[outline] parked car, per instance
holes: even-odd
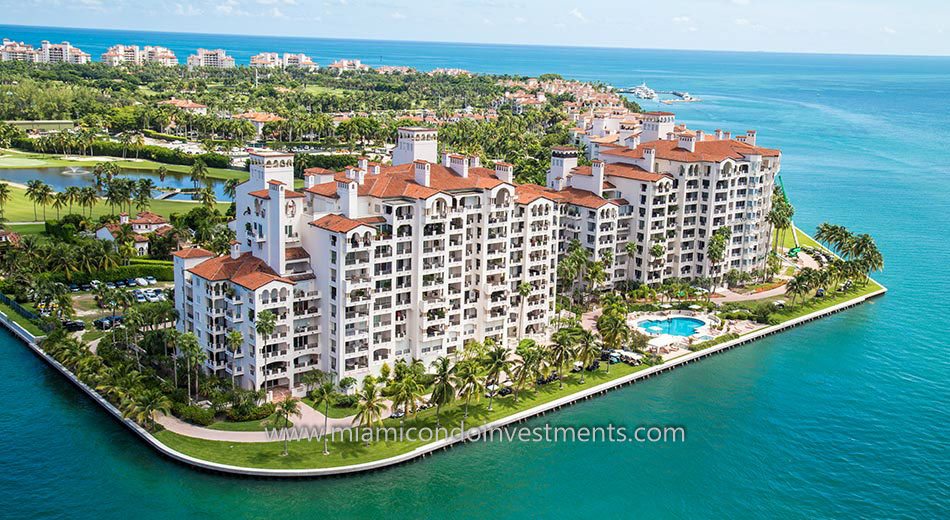
[[[148,286],[149,282],[144,278],[139,277],[141,278],[136,278],[135,281],[138,286]]]
[[[88,284],[93,288],[98,288],[101,284],[102,286],[102,282],[98,280],[93,280]]]
[[[91,284],[82,284],[79,288],[83,291],[91,291],[92,289],[92,288]]]
[[[94,327],[101,330],[107,330],[113,328],[113,324],[112,319],[105,317],[94,320],[93,323]]]
[[[116,284],[112,282],[106,282],[105,285],[107,289],[114,289],[116,288]]]
[[[76,284],[70,284],[68,287],[71,292],[79,292],[80,289],[78,285]]]
[[[119,280],[113,283],[116,288],[124,288],[126,285],[125,281]]]
[[[125,282],[126,286],[131,287],[135,287],[137,284],[136,280],[132,278],[125,280]]]
[[[137,303],[143,303],[147,302],[147,300],[145,296],[140,292],[133,295]]]
[[[147,284],[152,285],[157,284],[157,280],[152,276],[147,276],[144,279],[149,283]]]
[[[68,331],[73,332],[85,330],[85,322],[78,320],[69,320],[63,322],[63,327]]]
[[[404,411],[400,409],[394,409],[390,416],[392,418],[398,419],[404,417],[405,415]]]
[[[505,396],[512,394],[513,390],[509,387],[502,387],[498,392],[498,396],[504,397]]]

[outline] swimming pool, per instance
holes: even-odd
[[[667,334],[675,336],[688,337],[696,333],[697,329],[705,325],[704,321],[698,319],[687,317],[672,317],[661,320],[645,320],[638,323],[638,327],[644,331],[651,334]]]

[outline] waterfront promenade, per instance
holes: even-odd
[[[169,458],[196,468],[235,475],[274,477],[318,477],[354,473],[384,468],[416,459],[465,441],[459,436],[442,439],[394,456],[365,463],[322,468],[290,469],[242,467],[199,459],[171,448],[158,440],[150,433],[132,420],[122,417],[122,413],[94,390],[80,381],[66,368],[39,348],[37,340],[0,312],[0,323],[6,326],[28,345],[31,350],[65,376],[104,408],[115,418],[132,430],[151,446]],[[653,366],[577,392],[573,394],[513,414],[480,426],[474,429],[480,435],[487,431],[518,423],[604,393],[654,376],[704,358],[757,340],[802,324],[849,308],[886,293],[887,289],[883,285],[880,289],[781,323],[758,330],[726,342],[670,360],[660,365]],[[231,440],[237,442],[259,442],[255,440]],[[242,432],[246,433],[264,435],[263,432]],[[309,417],[308,423],[318,416]]]

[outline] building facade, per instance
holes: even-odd
[[[400,128],[391,166],[363,160],[342,172],[308,169],[302,190],[293,190],[293,155],[270,152],[251,153],[249,180],[239,185],[236,196],[235,241],[230,255],[218,256],[194,247],[175,253],[175,291],[180,331],[195,331],[208,356],[206,368],[223,376],[236,375],[244,388],[267,389],[270,395],[303,393],[302,378],[311,369],[359,379],[401,359],[418,359],[427,365],[437,357],[457,353],[469,339],[513,346],[523,336],[545,341],[554,315],[558,259],[575,239],[591,251],[592,258],[608,264],[608,286],[632,279],[655,284],[666,278],[703,276],[725,267],[750,270],[764,264],[769,230],[764,224],[779,152],[755,147],[754,138],[730,139],[659,140],[632,148],[615,148],[589,166],[578,166],[577,148],[555,148],[546,186],[514,184],[512,165],[500,162],[486,169],[476,157],[438,153],[435,130],[427,128]],[[708,236],[720,226],[732,227],[732,246],[721,266],[713,266],[702,256]],[[256,332],[256,316],[265,310],[276,316],[276,330],[265,336]],[[241,330],[245,342],[235,354],[227,349],[226,331]],[[649,255],[654,244],[663,245],[662,261]]]
[[[252,67],[263,68],[288,68],[295,67],[304,69],[315,70],[319,67],[308,55],[301,53],[285,53],[282,55],[272,52],[263,52],[252,57],[250,63]]]
[[[91,61],[90,55],[66,42],[55,44],[45,41],[41,42],[41,47],[37,49],[27,44],[4,39],[0,53],[0,61],[22,61],[34,63],[56,63],[85,64]]]
[[[117,66],[125,64],[132,65],[144,65],[153,63],[165,66],[174,66],[178,64],[178,60],[175,54],[169,49],[159,46],[150,46],[140,47],[137,45],[124,45],[121,44],[110,47],[101,57],[101,61],[112,66]]]
[[[235,61],[233,57],[227,55],[223,49],[210,50],[199,48],[195,54],[189,56],[187,60],[187,66],[190,68],[200,67],[219,68],[231,68],[235,67]]]

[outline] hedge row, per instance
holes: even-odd
[[[227,411],[227,417],[229,421],[240,422],[258,420],[262,420],[268,417],[274,413],[276,407],[274,403],[267,403],[256,407],[246,413],[240,413],[237,409],[232,408]]]
[[[156,131],[149,129],[143,129],[143,134],[148,137],[170,141],[186,142],[187,138],[164,133]]]
[[[215,415],[212,410],[203,408],[197,406],[178,403],[174,403],[172,409],[173,415],[188,423],[200,426],[208,426],[215,422]]]
[[[129,260],[131,265],[156,265],[160,266],[173,267],[173,261],[169,260],[154,259],[148,258],[134,257]]]
[[[173,267],[162,265],[153,265],[139,264],[135,265],[121,266],[110,270],[87,273],[74,273],[68,283],[85,284],[93,280],[98,280],[104,282],[110,282],[132,278],[137,278],[151,276],[160,281],[173,281]],[[49,276],[50,280],[65,283],[67,282],[63,273],[54,273]]]
[[[190,154],[180,151],[152,145],[146,145],[136,151],[130,148],[124,149],[121,143],[109,141],[95,141],[91,147],[91,154],[96,155],[118,157],[133,157],[137,154],[138,158],[150,160],[161,163],[190,166],[199,158],[203,160],[208,167],[229,168],[229,160],[226,156],[216,153]],[[11,142],[13,147],[28,151],[37,152],[35,140],[27,138],[14,138]]]

